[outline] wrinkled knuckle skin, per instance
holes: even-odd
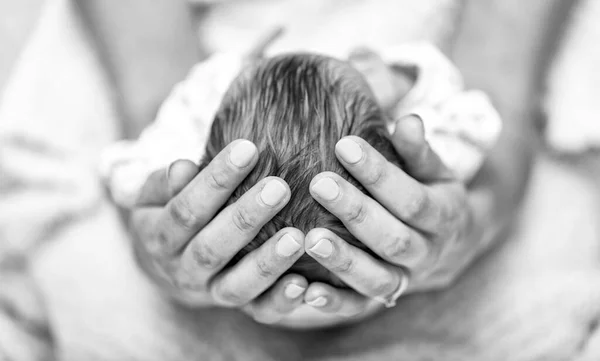
[[[390,260],[399,261],[404,260],[409,253],[411,246],[411,241],[410,236],[408,234],[397,236],[386,242],[382,250],[383,254],[386,258]]]
[[[243,233],[247,233],[253,231],[258,225],[258,221],[256,220],[256,216],[253,215],[244,208],[239,206],[233,213],[232,217],[232,221],[235,226],[239,231]]]
[[[207,183],[209,187],[213,190],[218,191],[228,190],[230,187],[230,182],[228,176],[226,172],[212,172],[207,175]]]
[[[210,270],[218,269],[222,266],[223,262],[211,248],[204,245],[200,244],[192,248],[192,256],[195,263],[202,268]]]
[[[386,177],[387,169],[384,162],[383,164],[380,162],[375,166],[373,170],[366,175],[364,181],[362,182],[364,186],[369,187],[375,186],[381,183]]]
[[[192,281],[187,278],[184,279],[179,277],[174,277],[171,282],[175,288],[186,293],[190,293],[194,294],[203,293],[207,290],[204,284]]]
[[[234,290],[224,289],[219,286],[215,286],[213,292],[213,297],[220,303],[227,306],[232,307],[239,307],[243,306],[247,304],[251,301],[238,292],[232,291]]]
[[[351,258],[346,258],[341,260],[337,263],[331,267],[331,271],[338,273],[348,274],[351,273],[354,267],[354,260]]]
[[[385,299],[391,296],[396,291],[398,286],[394,283],[393,279],[388,277],[388,278],[381,280],[376,280],[372,290],[373,292],[373,297],[380,297]]]
[[[195,228],[199,221],[197,216],[193,212],[189,203],[182,198],[176,198],[173,202],[168,208],[169,210],[169,214],[176,224],[182,227],[186,230],[191,231]]]
[[[363,224],[367,217],[367,208],[365,202],[361,202],[350,208],[350,209],[345,215],[346,222],[354,224]]]
[[[412,200],[406,204],[403,210],[404,217],[409,220],[416,220],[421,218],[426,210],[429,202],[429,198],[425,192],[422,192],[415,196],[414,196]]]
[[[277,276],[279,274],[278,273],[274,266],[273,266],[266,261],[268,260],[260,259],[256,262],[257,273],[259,278],[264,279],[271,279]]]

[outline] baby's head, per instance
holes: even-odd
[[[394,150],[388,139],[384,115],[363,77],[346,62],[313,54],[290,54],[262,60],[248,67],[234,80],[223,99],[215,117],[207,144],[205,156],[202,163],[207,164],[226,146],[234,140],[242,138],[254,142],[259,150],[258,164],[233,194],[228,204],[234,202],[265,176],[279,176],[287,182],[291,190],[291,200],[274,218],[263,227],[254,240],[239,252],[234,262],[266,241],[278,231],[286,227],[295,227],[306,233],[316,227],[327,228],[355,246],[366,249],[344,226],[342,222],[313,199],[309,192],[309,186],[313,177],[324,171],[335,172],[368,194],[351,176],[338,161],[335,155],[335,145],[343,136],[354,135],[363,138],[392,162],[399,163]],[[321,281],[339,285],[338,279],[308,255],[303,255],[292,268],[292,272],[303,275],[310,281]]]

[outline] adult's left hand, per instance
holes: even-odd
[[[305,302],[322,311],[343,316],[358,316],[373,306],[373,300],[386,301],[393,304],[405,275],[410,279],[406,292],[444,288],[449,286],[488,244],[491,211],[494,207],[493,196],[485,192],[467,192],[465,185],[454,178],[425,140],[421,119],[414,115],[398,120],[395,132],[391,137],[392,143],[406,164],[403,170],[397,167],[361,138],[353,136],[343,138],[336,144],[336,155],[345,168],[368,190],[372,197],[367,196],[336,173],[325,172],[318,175],[311,181],[310,192],[317,201],[342,221],[349,231],[382,259],[377,259],[366,252],[348,243],[329,230],[322,228],[313,229],[305,236],[306,252],[345,282],[354,290],[339,289],[323,283],[311,283],[305,294]]]

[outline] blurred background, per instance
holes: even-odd
[[[44,0],[21,0],[17,1],[9,0],[0,0],[0,46],[2,50],[0,58],[0,91],[3,89],[12,67],[17,59],[18,55],[32,31],[39,16]]]

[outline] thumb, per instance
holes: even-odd
[[[199,171],[198,166],[189,160],[177,160],[170,165],[167,169],[163,169],[153,172],[148,178],[144,184],[134,206],[163,206],[174,196],[180,192],[196,175]]]
[[[427,182],[453,180],[455,178],[450,170],[433,150],[425,138],[423,122],[419,115],[412,114],[404,117],[396,121],[395,128],[391,138],[394,147],[399,156],[403,159],[406,172],[419,181]]]

